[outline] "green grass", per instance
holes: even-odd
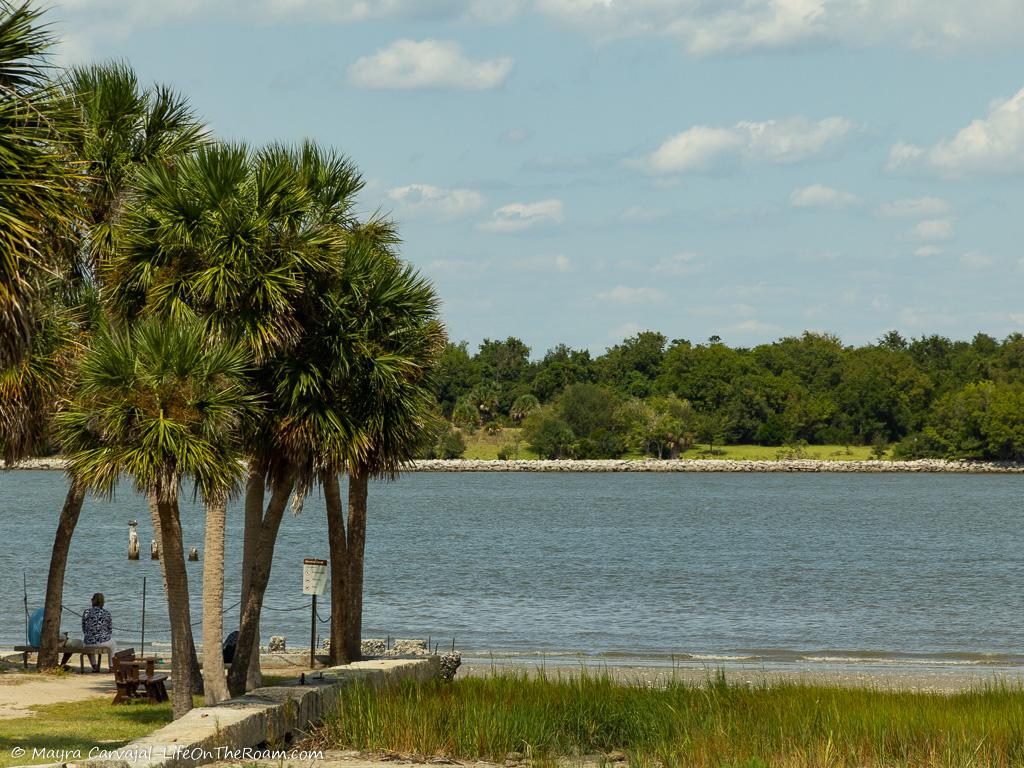
[[[525,441],[521,439],[521,428],[504,428],[493,435],[487,433],[482,429],[478,429],[472,434],[464,432],[463,436],[466,442],[466,450],[462,458],[473,460],[496,460],[498,452],[505,446],[513,446],[519,437],[518,456],[512,458],[527,459],[537,459],[538,455],[529,449]]]
[[[734,460],[775,460],[781,458],[801,458],[822,460],[859,461],[871,459],[872,447],[866,446],[823,445],[804,446],[801,451],[796,453],[783,446],[738,445],[716,446],[714,455],[708,455],[706,445],[692,448],[684,452],[681,457],[687,459],[710,458]],[[481,429],[472,434],[464,433],[467,448],[462,458],[476,460],[495,460],[499,451],[503,446],[514,443],[515,439],[522,431],[517,428],[506,428],[493,435],[488,435]],[[520,439],[518,459],[537,459],[537,455],[529,449],[524,441]],[[644,458],[638,454],[629,454],[624,458],[633,459]]]
[[[700,458],[714,458],[734,460],[774,460],[782,458],[800,458],[822,460],[853,461],[862,461],[872,459],[872,446],[809,445],[796,452],[784,446],[736,445],[716,446],[714,456],[708,456],[707,445],[690,448],[682,454],[681,458],[691,459]]]
[[[793,684],[751,686],[727,683],[719,677],[697,686],[672,683],[662,689],[615,683],[608,675],[583,673],[566,680],[548,675],[505,674],[440,683],[408,684],[389,689],[349,688],[340,694],[340,712],[322,726],[316,737],[317,747],[503,761],[509,752],[519,752],[544,762],[624,751],[631,765],[706,768],[999,768],[1024,765],[1024,692],[996,686],[954,695],[902,692]]]
[[[113,750],[154,731],[170,722],[172,718],[170,702],[156,705],[137,703],[112,707],[113,689],[110,696],[74,702],[67,702],[30,707],[35,715],[13,719],[0,719],[0,767],[37,763],[72,762],[70,758],[59,760],[49,757],[32,758],[33,749],[80,751],[83,760],[88,758],[90,749]],[[27,753],[20,757],[12,756],[12,749],[21,747]],[[202,697],[196,697],[196,706],[202,706]]]

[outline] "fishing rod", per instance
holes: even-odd
[[[27,647],[29,644],[29,613],[27,591],[27,575],[25,571],[23,571],[23,593],[25,622],[25,642]]]

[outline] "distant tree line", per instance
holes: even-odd
[[[452,457],[462,454],[465,433],[520,425],[525,443],[540,455],[552,458],[615,458],[631,452],[669,459],[696,445],[711,453],[721,444],[755,444],[793,448],[815,444],[873,445],[878,456],[889,450],[894,458],[1024,459],[1024,335],[1013,334],[1001,341],[980,332],[969,342],[934,335],[908,340],[894,330],[866,346],[846,346],[834,335],[810,332],[749,348],[731,348],[715,336],[701,344],[645,330],[596,356],[560,343],[538,360],[531,360],[531,350],[521,339],[485,340],[473,354],[466,342],[446,346],[439,364],[436,389],[437,406],[449,426],[434,442],[430,455]]]

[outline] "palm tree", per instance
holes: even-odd
[[[29,349],[39,303],[40,278],[52,270],[51,258],[43,244],[47,230],[56,231],[69,227],[75,213],[71,192],[74,168],[65,162],[62,133],[67,115],[49,82],[45,56],[53,40],[49,32],[39,21],[41,13],[26,2],[16,6],[0,1],[0,366],[5,368],[20,361]]]
[[[241,346],[221,343],[209,337],[202,324],[186,317],[171,321],[155,318],[137,323],[130,332],[105,329],[96,336],[84,358],[79,374],[80,382],[70,406],[58,416],[59,432],[67,453],[69,473],[74,484],[110,497],[120,476],[130,477],[136,490],[156,497],[160,521],[161,551],[165,565],[172,648],[173,713],[177,719],[192,707],[193,684],[189,663],[191,632],[188,584],[178,509],[179,486],[190,478],[209,507],[218,508],[241,479],[241,426],[254,400],[247,391],[248,355]]]
[[[334,363],[337,375],[333,389],[340,421],[342,413],[351,437],[343,444],[348,475],[348,521],[343,518],[336,473],[323,472],[331,554],[331,651],[334,664],[360,659],[361,628],[368,489],[370,477],[395,478],[433,432],[429,423],[434,417],[433,374],[447,339],[438,318],[439,301],[433,286],[369,234],[357,232],[347,253],[339,291],[337,328],[324,328],[326,338],[343,340],[335,344]]]
[[[513,403],[510,409],[509,415],[515,422],[520,423],[534,411],[541,407],[539,401],[533,394],[528,393],[519,396]]]
[[[302,339],[309,318],[321,314],[325,287],[336,282],[354,197],[363,184],[350,162],[308,143],[296,149],[273,146],[255,154],[242,145],[211,145],[167,168],[151,167],[140,175],[137,197],[127,207],[119,251],[104,272],[119,311],[126,319],[150,314],[173,318],[193,312],[202,318],[213,336],[243,342],[255,364],[250,386],[271,406],[246,435],[249,472],[246,488],[240,635],[229,680],[234,691],[258,685],[258,633],[263,595],[269,578],[277,532],[293,488],[303,468],[289,443],[289,428],[277,416],[292,354]]]
[[[182,98],[162,85],[143,90],[131,69],[124,64],[108,64],[72,69],[57,85],[58,96],[70,117],[63,125],[62,142],[73,168],[77,169],[72,195],[77,216],[74,228],[51,234],[47,241],[51,252],[60,255],[58,289],[46,292],[48,307],[63,307],[73,316],[73,342],[60,347],[44,346],[32,351],[33,356],[48,356],[51,365],[56,365],[64,377],[40,410],[47,424],[60,394],[75,380],[75,355],[103,317],[106,289],[100,280],[101,266],[109,261],[113,247],[113,232],[118,223],[126,200],[131,194],[138,169],[148,164],[166,165],[207,141],[205,130]],[[85,494],[73,485],[68,490],[55,535],[48,576],[38,666],[42,669],[56,667],[58,656],[57,647],[66,560]],[[153,504],[155,532],[159,530],[156,508]],[[193,672],[198,677],[198,663]]]

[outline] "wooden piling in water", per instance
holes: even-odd
[[[139,560],[140,550],[137,529],[138,524],[137,520],[132,520],[128,523],[129,527],[128,560]]]

